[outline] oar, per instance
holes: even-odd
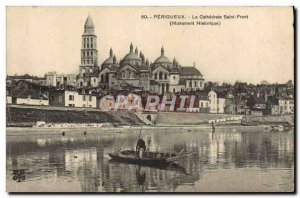
[[[140,129],[139,138],[137,139],[140,139],[142,129],[142,125]]]
[[[178,156],[180,156],[184,150],[183,148],[177,155]]]

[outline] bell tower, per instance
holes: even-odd
[[[89,67],[97,66],[98,64],[98,58],[97,41],[97,37],[94,33],[94,24],[92,19],[91,16],[88,16],[88,17],[86,20],[84,27],[84,32],[82,36],[82,40],[81,59],[81,66],[91,66]]]

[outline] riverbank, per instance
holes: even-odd
[[[65,107],[58,108],[40,107],[16,105],[12,105],[8,107],[6,115],[7,125],[9,127],[30,127],[35,126],[37,121],[44,121],[47,123],[108,123],[112,125],[136,125],[140,126],[145,124],[132,112],[125,112],[121,111],[111,112],[100,112],[99,110],[91,109],[87,109],[63,108]]]
[[[74,135],[78,135],[101,134],[124,134],[139,133],[141,129],[144,132],[160,132],[174,130],[179,130],[183,133],[199,133],[208,131],[213,132],[211,126],[207,124],[208,125],[186,125],[176,126],[172,125],[168,126],[149,126],[137,127],[139,126],[133,127],[122,127],[108,128],[104,127],[98,128],[66,128],[64,129],[46,128],[10,127],[6,129],[6,135],[9,136],[37,135],[58,135],[62,136],[64,131],[65,136]],[[265,131],[266,127],[265,125],[253,126],[231,125],[215,125],[215,133],[223,131],[230,132],[237,132],[235,131],[244,132],[258,132]]]
[[[243,125],[248,126],[271,125],[276,126],[280,125],[290,127],[294,127],[294,115],[266,116],[259,116],[223,114],[210,114],[198,113],[176,112],[157,112],[153,114],[153,120],[147,120],[150,115],[145,112],[144,114],[127,111],[99,112],[99,110],[86,108],[61,107],[37,106],[15,105],[9,105],[7,109],[7,127],[19,127],[23,128],[26,127],[30,128],[36,125],[37,121],[44,121],[50,130],[61,130],[69,127],[59,127],[60,126],[74,126],[69,129],[74,130],[77,128],[83,128],[79,126],[88,126],[93,124],[97,125],[98,124],[105,125],[105,128],[123,127],[146,126],[155,122],[155,127],[206,127],[211,128],[212,121],[216,127],[220,125],[233,126]],[[84,129],[88,129],[90,127],[83,127]],[[148,118],[141,119],[143,116]],[[57,125],[58,127],[52,127]]]

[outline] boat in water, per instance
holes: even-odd
[[[182,150],[179,154],[171,153],[148,152],[147,151],[143,153],[142,158],[139,157],[136,151],[130,150],[120,150],[114,153],[109,153],[109,155],[113,160],[137,164],[150,165],[159,165],[170,164],[170,163],[178,161],[185,156],[193,153],[188,152],[183,152]]]

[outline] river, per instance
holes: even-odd
[[[7,191],[12,192],[149,192],[290,192],[294,190],[294,130],[284,132],[246,131],[223,129],[216,129],[215,134],[208,129],[189,130],[185,129],[161,129],[157,128],[142,131],[142,137],[150,151],[177,152],[183,149],[193,153],[183,158],[178,165],[163,169],[155,167],[149,167],[117,162],[111,162],[108,153],[121,149],[134,149],[139,132],[135,131],[122,132],[114,131],[99,132],[75,133],[67,133],[64,137],[58,133],[52,134],[47,133],[34,135],[30,134],[11,135],[7,132],[6,167]],[[21,174],[17,174],[13,171],[25,170]],[[13,175],[22,176],[14,180]]]

